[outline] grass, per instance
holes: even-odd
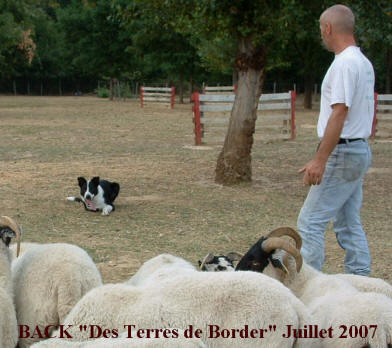
[[[127,280],[144,261],[160,253],[167,252],[184,257],[195,264],[208,252],[221,253],[232,251],[244,252],[263,234],[279,226],[296,226],[296,220],[308,189],[302,186],[302,177],[296,173],[313,156],[318,141],[316,133],[317,112],[297,109],[297,140],[254,145],[252,158],[253,172],[253,184],[234,187],[223,187],[214,183],[214,170],[220,146],[208,144],[200,149],[193,148],[193,131],[191,105],[177,105],[173,111],[163,105],[141,107],[137,101],[117,102],[91,97],[11,97],[1,96],[0,101],[0,214],[14,217],[24,228],[24,240],[39,242],[67,242],[79,245],[91,255],[101,271],[105,282],[115,282]],[[373,168],[366,178],[364,188],[363,223],[367,232],[373,260],[373,275],[392,282],[390,223],[391,207],[392,142],[371,140],[373,152]],[[66,201],[64,197],[78,194],[77,176],[91,177],[96,175],[120,183],[121,188],[115,212],[107,217],[85,211],[81,205]],[[329,227],[326,233],[326,272],[343,272],[344,254],[335,241],[333,230]]]

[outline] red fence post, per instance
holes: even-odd
[[[175,108],[174,107],[175,101],[175,87],[172,87],[171,90],[171,109]]]
[[[141,106],[143,109],[144,105],[144,87],[142,86],[141,85],[140,90]]]
[[[295,140],[296,136],[295,117],[295,108],[296,92],[292,90],[291,93],[291,140]]]
[[[375,136],[376,134],[377,117],[377,113],[378,97],[378,93],[374,93],[374,114],[373,118],[372,127],[371,136]]]
[[[193,108],[192,106],[193,114],[194,127],[195,141],[195,145],[201,145],[202,141],[201,142],[202,132],[201,122],[200,107],[200,103],[199,94],[200,93],[196,92],[192,94]]]

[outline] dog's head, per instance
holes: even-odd
[[[83,198],[87,201],[91,201],[98,193],[98,189],[100,178],[98,177],[94,177],[90,180],[88,181],[83,177],[78,177],[78,182],[80,189],[80,193]]]

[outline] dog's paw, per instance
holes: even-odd
[[[109,205],[108,205],[104,207],[102,211],[102,215],[109,215],[110,213],[113,209],[113,207]]]

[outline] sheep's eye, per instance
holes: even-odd
[[[252,266],[260,266],[260,263],[258,262],[254,262],[256,261],[252,262]]]

